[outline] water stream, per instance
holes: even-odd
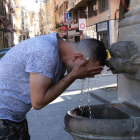
[[[89,118],[94,118],[94,116],[91,111],[90,104],[90,96],[91,92],[93,89],[95,85],[98,81],[104,74],[110,70],[109,68],[108,70],[104,71],[94,83],[92,87],[90,89],[90,78],[88,78],[88,86],[86,94],[87,92],[87,98],[86,99],[83,107],[81,107],[82,101],[83,100],[84,86],[86,79],[82,79],[81,83],[82,83],[81,89],[81,93],[79,103],[79,108],[81,111],[81,117],[84,111],[84,109],[86,105],[86,102],[89,108]]]
[[[79,102],[79,109],[82,111],[81,105],[83,97],[84,85],[86,79],[82,79],[81,82],[82,84],[80,97]]]

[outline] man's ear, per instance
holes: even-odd
[[[77,53],[73,55],[75,56],[72,57],[72,60],[73,62],[77,60],[77,59],[81,59],[80,60],[84,57],[83,56],[81,53]]]

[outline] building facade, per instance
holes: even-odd
[[[69,3],[68,6],[67,12],[71,12],[72,14],[73,19],[73,23],[74,24],[70,25],[74,27],[72,31],[71,29],[68,33],[69,38],[74,41],[78,41],[85,38],[95,38],[101,40],[106,46],[106,47],[113,43],[117,41],[118,27],[119,9],[120,0],[77,0],[69,0],[68,3]],[[82,31],[79,31],[78,28],[79,19],[80,19],[82,18],[86,19],[86,26],[87,26],[86,30]]]
[[[30,25],[30,19],[29,12],[26,8],[26,7],[21,5],[20,11],[21,13],[21,33],[20,37],[21,41],[25,40],[31,37],[29,35],[30,29],[29,31]]]
[[[41,35],[39,25],[40,21],[39,23],[39,12],[31,11],[29,12],[30,22],[30,26],[29,30],[30,30],[29,34],[30,38],[34,38],[33,37]]]
[[[39,25],[40,31],[42,35],[45,34],[49,34],[51,31],[51,17],[50,16],[51,14],[50,9],[51,11],[51,6],[50,1],[46,1],[48,2],[42,2],[40,3],[39,18]]]
[[[0,0],[0,49],[11,47],[13,44],[13,39],[12,41],[13,36],[12,25],[13,25],[12,21],[13,23],[12,18],[12,10],[10,10],[12,7],[11,1],[9,0]]]

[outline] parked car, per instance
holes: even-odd
[[[6,48],[1,50],[0,51],[0,60],[10,49],[11,48]]]

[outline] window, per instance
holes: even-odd
[[[76,12],[76,23],[80,22],[79,21],[80,15],[80,11],[78,9]]]
[[[97,1],[95,0],[89,3],[89,16],[96,16],[97,14]]]
[[[34,13],[32,13],[32,18],[34,18]]]
[[[83,10],[82,18],[86,18],[87,20],[87,7],[84,7]]]
[[[24,25],[24,19],[22,17],[22,25]]]
[[[9,15],[9,20],[11,24],[11,15]]]
[[[102,32],[98,32],[99,40],[103,42],[106,48],[107,46],[108,48],[108,32],[106,31],[100,31]]]
[[[25,35],[23,35],[23,40],[25,40]]]
[[[108,0],[101,0],[101,11],[106,11],[104,10],[108,9]]]
[[[21,15],[24,16],[24,12],[22,11],[21,10]]]
[[[22,26],[22,31],[24,31],[24,26]]]

